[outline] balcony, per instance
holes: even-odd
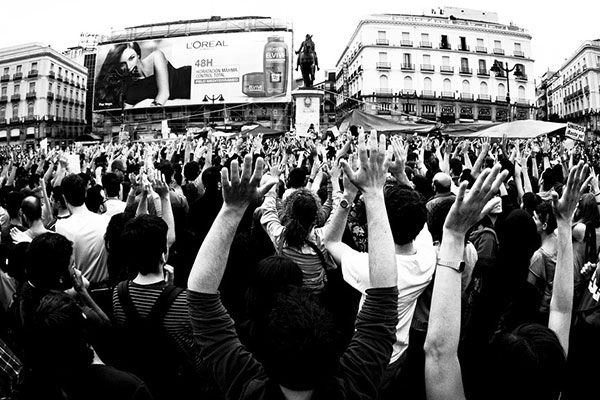
[[[61,95],[57,95],[56,94],[55,99],[57,102],[61,102],[62,101],[62,97]]]
[[[526,81],[528,80],[528,76],[526,74],[522,74],[518,76],[515,76],[515,80],[518,81]]]
[[[26,99],[36,98],[37,96],[36,91],[30,91],[32,92],[27,92],[26,95]]]
[[[51,70],[52,71],[49,71],[48,77],[51,79],[55,79],[55,72]]]
[[[487,55],[487,47],[477,46],[476,45],[475,51],[478,53],[486,53]]]
[[[499,103],[507,103],[507,97],[505,96],[496,96],[496,102]]]
[[[489,71],[485,69],[478,69],[477,74],[478,76],[482,76],[487,77],[489,76]]]
[[[72,98],[68,98],[67,101],[69,104],[74,104],[75,100]]]
[[[453,74],[454,72],[454,67],[452,66],[451,66],[444,65],[440,66],[440,72],[443,74]]]
[[[441,94],[441,98],[450,99],[454,99],[455,97],[455,93],[453,92],[442,91]]]
[[[459,74],[464,75],[472,75],[472,69],[467,67],[460,67],[459,72]]]
[[[38,76],[38,71],[37,69],[34,69],[30,70],[28,74],[28,78],[34,78]]]
[[[479,95],[478,96],[478,100],[484,102],[491,102],[491,96],[486,94],[481,94]]]
[[[0,82],[8,82],[10,80],[10,76],[9,74],[5,74],[1,76],[0,77]]]
[[[448,43],[440,43],[439,45],[439,49],[447,50],[451,50],[451,45]]]
[[[502,55],[504,55],[505,54],[504,49],[498,48],[494,48],[493,50],[493,54]]]
[[[14,74],[13,75],[13,80],[20,80],[24,77],[23,76],[22,72],[18,72]]]
[[[414,71],[415,67],[415,65],[410,63],[402,63],[401,66],[401,70],[408,71]]]
[[[410,40],[401,40],[400,45],[403,47],[413,47],[413,42]]]
[[[393,92],[391,88],[379,88],[375,90],[375,95],[378,96],[382,96],[386,97],[393,96]]]
[[[389,40],[387,39],[377,39],[376,41],[376,45],[385,45],[385,46],[389,45]]]
[[[419,43],[419,47],[424,48],[432,48],[432,43],[427,41],[422,41],[420,42]]]
[[[466,45],[464,46],[459,46],[457,50],[460,51],[469,52],[470,50],[470,46]]]
[[[460,95],[460,99],[463,100],[469,101],[473,101],[474,97],[474,95],[470,93],[461,93]]]
[[[46,98],[49,100],[55,99],[54,98],[54,93],[49,91],[48,90]]]
[[[63,79],[62,75],[61,74],[57,74],[59,75],[55,78],[59,81],[62,81]]]
[[[424,72],[434,72],[435,70],[435,69],[434,65],[428,64],[421,64],[420,66],[420,70]]]
[[[421,97],[426,98],[435,98],[436,96],[436,92],[431,90],[425,90],[421,91]]]
[[[391,63],[389,62],[377,62],[376,64],[376,68],[380,70],[390,70],[391,68]]]
[[[523,98],[517,98],[516,100],[516,104],[521,105],[529,106],[529,101],[527,99]]]
[[[402,97],[416,97],[416,90],[412,89],[402,89],[401,93]]]
[[[519,57],[523,58],[525,57],[525,53],[522,51],[515,50],[513,53],[513,54],[515,57]]]
[[[25,123],[26,122],[32,122],[36,120],[36,117],[32,114],[30,114],[28,115],[24,118]]]
[[[20,101],[21,99],[21,98],[20,94],[13,94],[11,97],[11,101]]]
[[[583,89],[584,89],[584,92],[587,96],[590,92],[589,85],[585,85]]]
[[[4,103],[8,102],[8,96],[6,95],[2,95],[4,96],[0,96],[0,103]]]
[[[378,111],[377,109],[377,114],[380,115],[391,115],[391,110],[387,109],[379,109]]]
[[[21,122],[21,119],[18,117],[11,117],[10,119],[10,123],[13,124],[17,124]]]

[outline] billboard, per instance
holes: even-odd
[[[211,104],[220,94],[226,103],[255,103],[291,102],[292,32],[282,31],[248,32],[220,33],[156,39],[98,45],[94,87],[94,111],[121,109],[121,97],[125,108],[134,108],[189,105],[194,104]],[[207,95],[208,102],[203,101]]]

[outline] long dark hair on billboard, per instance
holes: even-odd
[[[156,49],[146,56],[142,58],[142,52],[138,42],[133,42],[115,45],[108,53],[97,78],[96,97],[96,108],[115,108],[125,106],[133,107],[144,100],[153,99],[151,106],[163,106],[169,99],[190,99],[191,66],[185,66],[175,69],[166,58],[162,50]]]

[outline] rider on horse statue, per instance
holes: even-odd
[[[307,34],[305,40],[301,44],[299,50],[295,52],[298,55],[296,67],[297,72],[300,65],[301,54],[303,51],[310,54],[311,52],[314,57],[314,64],[318,72],[319,69],[317,54],[316,54],[314,42],[312,40],[312,35]]]

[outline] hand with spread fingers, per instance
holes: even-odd
[[[353,184],[365,195],[376,193],[381,193],[386,180],[387,171],[389,166],[389,161],[386,156],[386,138],[384,134],[378,139],[376,130],[372,130],[367,143],[364,133],[359,133],[358,140],[358,149],[359,167],[358,171],[354,172],[348,163],[342,159],[342,168],[352,184]]]
[[[502,166],[498,164],[491,169],[484,170],[479,176],[467,194],[467,187],[468,183],[466,181],[461,184],[455,201],[451,208],[444,225],[444,230],[452,232],[456,234],[465,235],[470,228],[479,221],[493,208],[494,204],[488,204],[489,200],[493,197],[508,174],[507,170],[500,172]]]
[[[570,170],[567,183],[563,189],[562,197],[559,198],[557,192],[552,192],[552,202],[553,208],[557,221],[572,221],[576,209],[581,195],[582,188],[586,188],[592,178],[591,174],[589,177],[589,166],[582,161],[580,161],[577,165]]]
[[[252,155],[247,154],[244,158],[241,175],[237,159],[231,162],[230,171],[225,168],[221,169],[221,177],[224,206],[235,209],[241,210],[245,210],[252,201],[260,199],[278,180],[273,179],[262,187],[259,186],[263,173],[264,161],[261,157],[257,159],[254,171],[252,171]]]

